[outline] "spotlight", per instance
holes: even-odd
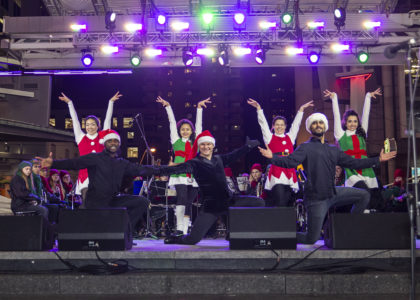
[[[116,25],[115,23],[116,19],[116,13],[111,11],[108,11],[105,16],[105,21],[106,29],[110,30],[111,31],[115,29]]]
[[[141,31],[143,29],[143,25],[140,23],[127,23],[126,25],[125,23],[125,28],[128,32],[132,32]]]
[[[338,30],[345,25],[346,16],[346,12],[345,9],[340,7],[341,8],[336,8],[334,11],[334,24],[337,28]]]
[[[314,52],[316,51],[311,51],[308,55],[308,61],[312,64],[317,64],[319,62],[320,58],[320,53]]]
[[[282,23],[286,25],[289,25],[293,20],[293,18],[292,14],[288,13],[284,13],[281,17]]]
[[[277,25],[277,23],[276,22],[262,21],[258,23],[260,28],[265,30],[268,29],[275,29]]]
[[[215,50],[211,48],[198,48],[196,51],[196,52],[198,55],[209,56],[214,56],[215,54]]]
[[[357,60],[360,62],[358,63],[365,64],[369,59],[369,54],[365,51],[360,51],[356,54]]]
[[[165,15],[161,14],[159,14],[155,19],[155,26],[157,31],[162,31],[166,30],[167,24],[167,19]]]
[[[297,47],[287,47],[285,51],[286,51],[286,54],[291,55],[303,54],[303,48]]]
[[[363,25],[366,29],[370,30],[368,29],[375,29],[380,27],[381,26],[381,22],[377,21],[379,22],[371,21],[367,21],[363,23]]]
[[[117,53],[119,50],[118,46],[104,45],[101,47],[101,51],[105,54],[108,54]]]
[[[350,50],[350,46],[347,44],[342,44],[336,43],[331,45],[331,50],[335,52],[339,52],[346,51]]]
[[[187,50],[183,52],[183,56],[182,57],[184,65],[187,66],[187,67],[192,65],[193,63],[193,54],[191,50]]]
[[[176,31],[188,30],[190,25],[188,22],[174,21],[171,25],[172,29]]]
[[[71,24],[70,27],[72,31],[78,31],[76,32],[82,31],[86,31],[87,27],[86,24]]]
[[[225,66],[229,64],[228,51],[226,47],[221,47],[221,49],[219,51],[218,61],[221,66]]]
[[[90,67],[93,63],[94,59],[92,55],[93,54],[88,53],[84,53],[86,54],[83,54],[82,59],[81,58],[82,64],[86,67]]]
[[[325,22],[321,21],[311,21],[307,23],[307,24],[310,29],[314,29],[323,28],[325,26]]]
[[[233,17],[234,21],[234,30],[245,30],[246,28],[246,21],[245,23],[246,18],[245,13],[241,11],[236,11],[238,12],[235,12]]]
[[[154,57],[157,56],[162,55],[162,49],[149,48],[145,50],[145,54],[150,57]]]
[[[257,64],[263,64],[265,60],[266,56],[265,51],[263,48],[258,48],[256,51],[255,58],[255,62],[256,60]]]
[[[233,53],[238,56],[248,55],[251,54],[251,48],[247,47],[237,47],[233,49]]]
[[[209,31],[213,29],[213,25],[214,17],[212,13],[210,12],[204,12],[201,14],[202,24],[205,30]]]
[[[141,56],[140,58],[139,54],[135,54],[131,56],[130,61],[130,62],[133,67],[137,67],[140,66],[141,62]]]

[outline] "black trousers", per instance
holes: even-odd
[[[198,193],[198,188],[191,185],[181,184],[176,184],[175,187],[177,195],[177,205],[181,205],[185,206],[185,215],[190,216],[191,216],[192,212],[192,204],[195,198],[197,197]]]
[[[111,206],[116,207],[125,207],[128,213],[131,225],[132,232],[135,233],[137,232],[137,225],[139,221],[144,219],[144,216],[149,208],[149,201],[145,197],[134,195],[129,195],[121,194],[115,197],[114,197],[111,203]]]
[[[196,219],[194,223],[190,234],[184,236],[180,239],[180,243],[183,244],[193,245],[199,242],[203,238],[214,223],[215,223],[219,216],[227,212],[200,212]],[[231,200],[232,206],[239,207],[264,207],[265,203],[263,199],[253,196],[234,196]]]
[[[271,195],[270,200],[267,204],[267,206],[284,207],[288,206],[290,205],[292,189],[289,185],[279,184],[275,184],[271,191]]]

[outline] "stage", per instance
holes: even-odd
[[[94,251],[58,251],[54,249],[50,251],[26,252],[0,252],[0,298],[4,299],[8,295],[46,295],[148,295],[229,295],[236,296],[240,295],[327,296],[361,296],[396,295],[395,299],[408,295],[410,287],[410,250],[334,250],[326,248],[321,240],[314,245],[298,245],[297,250],[229,250],[229,243],[224,239],[205,239],[195,246],[177,245],[165,245],[162,240],[144,239],[135,241],[136,245],[130,251],[99,251],[97,257]],[[110,274],[104,271],[104,262],[112,262],[117,260],[126,260],[115,263],[120,265],[129,264],[122,274]],[[420,242],[417,240],[417,257],[420,253]],[[101,275],[91,275],[81,270],[93,272]],[[419,279],[416,289],[420,289]],[[278,265],[271,271],[277,261]]]

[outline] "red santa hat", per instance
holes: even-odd
[[[194,142],[192,149],[190,153],[189,158],[190,159],[194,158],[197,154],[199,145],[202,143],[207,142],[212,143],[215,147],[215,139],[212,135],[207,129],[197,136]]]
[[[405,175],[402,169],[395,169],[394,174],[394,179],[397,177],[403,177],[401,178],[405,179]]]
[[[231,168],[230,167],[226,167],[224,168],[225,176],[228,177],[233,177],[233,172]]]
[[[105,144],[106,141],[112,139],[116,139],[121,143],[120,135],[116,131],[111,129],[107,129],[99,132],[99,139],[100,137],[99,143],[101,144]]]
[[[254,163],[256,164],[253,164],[250,170],[251,170],[251,171],[255,169],[261,172],[262,172],[262,168],[261,164],[257,163]]]

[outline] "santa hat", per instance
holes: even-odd
[[[60,170],[59,174],[61,179],[63,179],[64,176],[69,175],[70,175],[68,171],[64,170]]]
[[[325,125],[325,131],[329,130],[328,129],[328,121],[325,115],[321,113],[312,113],[306,120],[306,130],[310,133],[312,133],[310,129],[311,126],[313,122],[318,121],[323,121]]]
[[[255,169],[261,172],[262,172],[262,168],[261,164],[257,163],[254,163],[256,164],[253,164],[250,170],[251,170],[251,171]]]
[[[50,177],[51,177],[56,174],[59,175],[59,171],[56,169],[50,169],[50,174],[49,172]]]
[[[225,176],[228,177],[233,177],[233,172],[231,168],[230,167],[226,167],[224,168]]]
[[[405,175],[402,169],[395,169],[394,174],[394,178],[398,177],[402,177],[404,180],[405,176]]]
[[[197,154],[199,145],[202,143],[208,142],[213,144],[215,147],[215,139],[207,129],[197,136],[194,142],[190,155],[189,159],[190,159],[194,158]]]
[[[99,143],[101,144],[105,144],[105,142],[111,139],[116,139],[121,143],[120,135],[116,131],[111,129],[107,129],[99,132],[99,139],[100,137]]]

